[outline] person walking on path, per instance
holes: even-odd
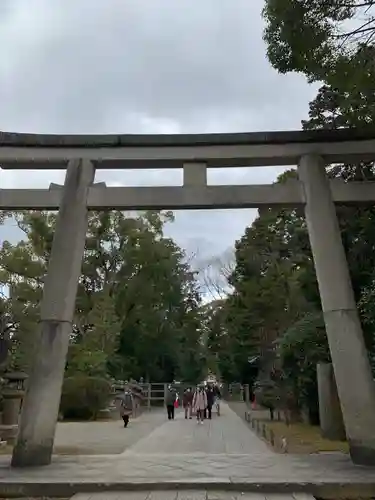
[[[169,384],[168,389],[166,396],[166,402],[168,419],[173,421],[175,414],[175,403],[177,399],[177,394],[175,390],[173,389],[171,385],[170,386]]]
[[[221,392],[219,387],[217,384],[214,386],[215,402],[217,414],[219,417],[220,415],[220,408]]]
[[[195,413],[196,411],[197,418],[197,422],[203,424],[204,416],[204,412],[207,406],[207,396],[204,387],[198,387],[194,394],[193,401],[193,406]]]
[[[215,396],[215,394],[212,386],[208,386],[207,391],[206,389],[207,405],[208,419],[212,420],[212,408],[214,404]]]
[[[122,419],[124,423],[124,428],[127,428],[128,424],[129,424],[130,416],[133,412],[134,406],[134,399],[132,393],[127,389],[125,389],[123,395],[122,393],[120,408],[120,414]]]
[[[188,419],[192,419],[192,410],[193,394],[191,388],[187,388],[184,392],[182,401],[184,410],[185,412],[185,419],[190,418]]]

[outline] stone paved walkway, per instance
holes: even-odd
[[[147,489],[162,485],[166,489],[181,485],[194,485],[194,489],[208,490],[216,486],[234,485],[244,489],[258,489],[265,485],[271,486],[273,490],[289,484],[292,493],[299,491],[307,485],[349,485],[366,484],[375,493],[375,469],[353,465],[345,454],[325,454],[304,456],[282,455],[273,453],[227,405],[223,404],[222,415],[199,426],[195,420],[185,420],[180,412],[175,421],[167,421],[165,415],[154,415],[159,424],[156,428],[120,454],[85,456],[55,456],[52,464],[48,467],[19,469],[10,469],[8,457],[0,457],[0,488],[14,492],[13,485],[37,485],[65,485],[71,487],[81,485],[74,491],[82,491],[83,486],[92,491],[133,487]],[[133,432],[129,429],[121,429],[123,434]]]
[[[166,421],[151,433],[140,440],[133,446],[126,450],[123,455],[124,458],[130,454],[165,455],[198,455],[202,454],[206,455],[219,454],[229,455],[236,454],[253,454],[273,455],[268,446],[249,430],[243,422],[228,406],[224,404],[222,414],[219,418],[214,414],[211,421],[205,420],[202,425],[198,425],[196,419],[185,420],[183,412],[179,410],[174,421]]]
[[[55,441],[55,448],[58,453],[87,455],[119,454],[136,443],[139,440],[146,437],[155,429],[165,422],[165,411],[157,410],[150,412],[146,412],[135,419],[131,419],[128,429],[124,430],[122,420],[103,421],[91,422],[64,422],[58,423]]]

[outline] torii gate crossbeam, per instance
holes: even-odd
[[[209,186],[204,185],[188,186],[118,187],[93,186],[88,190],[87,205],[88,210],[164,210],[228,209],[273,207],[291,207],[302,206],[306,203],[302,182],[291,180],[282,184],[262,185],[243,185]],[[35,210],[59,210],[63,193],[62,186],[55,186],[48,189],[0,189],[0,210],[6,210],[13,211],[30,209]],[[375,201],[375,182],[348,182],[334,180],[330,182],[332,197],[336,204],[345,205],[373,205]]]

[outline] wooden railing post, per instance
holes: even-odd
[[[149,383],[148,386],[148,397],[147,401],[148,411],[151,411],[151,404],[152,388],[151,383]]]
[[[245,402],[248,407],[250,406],[250,391],[249,384],[247,384],[244,386],[245,396]]]
[[[167,405],[167,399],[168,385],[166,382],[164,385],[164,405],[165,409]]]

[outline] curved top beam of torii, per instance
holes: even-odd
[[[375,129],[341,129],[329,130],[211,134],[168,135],[50,135],[24,134],[0,132],[0,168],[5,169],[66,169],[69,160],[90,160],[96,169],[183,168],[184,177],[183,186],[119,187],[106,187],[104,183],[94,184],[88,190],[87,207],[94,210],[109,209],[125,210],[148,209],[175,209],[254,208],[277,206],[295,206],[304,204],[305,198],[301,184],[296,180],[280,184],[239,186],[230,185],[220,186],[207,185],[207,167],[269,166],[296,165],[302,156],[315,155],[322,156],[327,163],[369,161],[375,160]],[[0,189],[0,210],[48,209],[55,210],[60,207],[63,189],[51,184],[50,189]],[[342,181],[331,181],[332,196],[336,203],[351,204],[373,204],[375,200],[375,182],[346,183]]]
[[[67,160],[77,158],[88,159],[94,162],[96,168],[103,169],[124,168],[128,169],[149,168],[180,168],[188,162],[203,163],[209,168],[249,166],[262,166],[295,165],[301,156],[309,154],[316,154],[324,157],[328,163],[343,162],[375,159],[375,128],[360,129],[317,130],[307,131],[282,131],[212,134],[154,135],[49,135],[0,132],[0,164],[2,169],[65,169]]]

